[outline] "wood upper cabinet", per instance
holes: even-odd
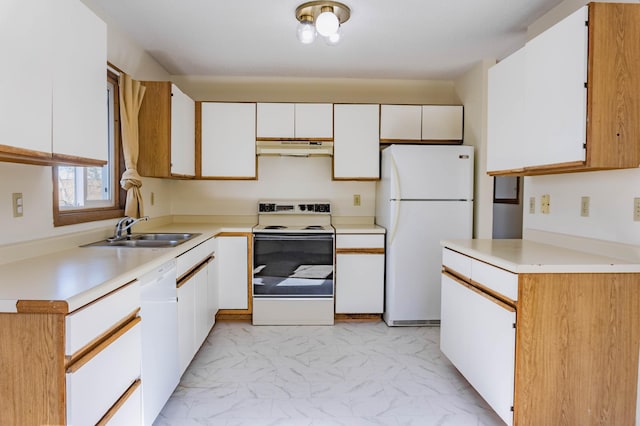
[[[138,171],[143,176],[164,178],[171,177],[184,177],[189,178],[195,176],[195,102],[170,82],[157,82],[145,81],[141,83],[146,87],[145,93],[139,114],[139,150]]]
[[[427,141],[437,143],[461,143],[463,136],[463,107],[459,105],[381,105],[380,142],[418,142]]]
[[[197,102],[196,109],[200,108],[200,114],[196,113],[196,117],[200,116],[199,130],[200,142],[200,154],[196,160],[200,167],[199,177],[211,179],[257,179],[256,136],[256,103],[237,103]]]
[[[108,161],[107,105],[105,101],[106,89],[107,35],[106,24],[79,0],[61,0],[56,2],[53,15],[54,29],[53,35],[54,47],[53,70],[52,125],[52,151],[54,158],[81,158],[105,162]]]
[[[300,138],[318,140],[333,140],[333,104],[305,103],[257,103],[257,139],[289,139]]]
[[[637,167],[640,163],[640,124],[637,119],[640,114],[640,75],[637,71],[640,64],[640,4],[590,3],[533,39],[516,55],[524,57],[524,66],[521,58],[515,60],[521,64],[511,67],[498,64],[490,70],[488,134],[488,171],[494,175],[529,175]],[[504,111],[511,111],[516,121],[522,123],[521,130],[514,140],[507,141],[505,137],[514,137],[515,130]],[[505,96],[505,88],[510,83],[520,97]],[[506,144],[513,145],[512,149],[503,150]],[[499,83],[499,74],[507,83]]]
[[[333,179],[354,180],[379,179],[380,174],[379,135],[379,105],[351,104],[335,104],[334,109],[334,144],[333,167]]]
[[[39,164],[54,164],[58,162],[81,165],[102,165],[108,160],[106,88],[106,24],[79,0],[61,0],[54,4],[44,0],[8,0],[3,6],[3,20],[0,30],[0,46],[6,66],[0,71],[0,117],[0,160]]]

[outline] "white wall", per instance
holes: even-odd
[[[257,215],[257,204],[258,200],[283,199],[309,199],[328,200],[332,202],[333,216],[374,216],[375,208],[375,182],[331,181],[331,157],[311,157],[307,158],[287,157],[258,157],[258,181],[172,181],[172,213],[179,215],[191,214],[200,215]],[[353,206],[353,194],[361,194],[361,206],[357,207]]]
[[[640,245],[640,222],[633,222],[633,199],[640,196],[640,169],[625,169],[627,170],[606,171],[530,177],[525,179],[523,224],[526,238],[527,229],[532,229],[636,245]],[[580,217],[581,196],[590,196],[590,217]],[[544,194],[550,194],[550,214],[540,213],[540,197]],[[536,197],[536,214],[529,214],[528,209],[529,197]]]
[[[474,238],[492,238],[493,220],[493,178],[486,174],[487,116],[487,75],[489,67],[494,64],[496,60],[485,60],[480,62],[455,81],[456,91],[464,105],[464,144],[475,146],[475,180],[474,203]]]

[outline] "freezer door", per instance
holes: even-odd
[[[389,157],[385,163],[383,158],[383,168],[387,163],[389,168],[388,173],[390,181],[390,199],[417,200],[473,200],[473,166],[474,162],[473,147],[469,146],[433,146],[393,145],[382,152]]]
[[[403,325],[402,321],[432,321],[440,319],[441,269],[441,248],[440,241],[444,239],[467,239],[472,237],[472,202],[434,201],[393,201],[390,206],[394,217],[398,218],[392,221],[391,228],[387,233],[385,308],[384,318],[388,325]]]

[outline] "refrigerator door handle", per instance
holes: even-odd
[[[397,166],[392,156],[391,157],[391,169],[394,175],[394,178],[396,190],[396,200],[398,200],[397,204],[394,210],[393,220],[392,224],[391,231],[389,238],[389,245],[392,243],[396,234],[398,223],[400,211],[400,204],[399,200],[401,199],[400,194],[400,178]]]

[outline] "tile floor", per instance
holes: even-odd
[[[278,425],[305,426],[314,425],[421,425],[504,425],[501,421],[444,356],[439,350],[439,327],[388,327],[382,322],[338,323],[334,326],[253,326],[249,323],[218,322],[183,376],[178,387],[154,424],[158,426],[173,425],[249,426]]]

